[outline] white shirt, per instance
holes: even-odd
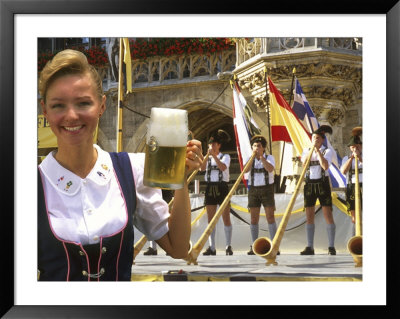
[[[264,173],[260,172],[261,173],[254,172],[254,186],[261,186],[265,185],[265,177]],[[264,168],[261,158],[258,160],[256,157],[254,160],[254,168],[259,169]],[[262,157],[266,158],[267,162],[273,166],[275,169],[275,161],[273,156],[271,155],[266,156],[264,153]],[[273,185],[274,181],[274,171],[270,172],[268,172],[268,183]],[[252,185],[251,182],[251,170],[248,176],[248,185]]]
[[[322,177],[321,173],[323,168],[319,165],[310,165],[310,179],[319,179]],[[333,154],[331,150],[322,145],[320,149],[319,149],[322,155],[325,149],[325,153],[323,156],[328,162],[328,167],[331,165],[332,161],[332,156]],[[304,149],[302,154],[301,161],[304,163],[310,151],[309,148],[305,149]],[[317,151],[314,151],[311,157],[311,161],[318,161],[318,156],[316,152]],[[325,172],[325,176],[329,176],[329,173],[327,169]]]
[[[49,215],[50,226],[55,234],[63,240],[79,243],[84,245],[98,243],[102,237],[110,236],[122,230],[127,222],[127,212],[123,197],[113,167],[110,155],[99,147],[94,145],[98,153],[98,158],[91,172],[83,179],[63,167],[54,159],[53,152],[49,154],[39,166],[43,174],[43,181],[46,204]],[[167,203],[162,199],[162,194],[160,189],[143,186],[144,154],[129,153],[135,183],[137,203],[133,221],[135,227],[143,233],[150,240],[157,240],[168,232],[168,224],[169,212]]]
[[[227,168],[223,171],[222,172],[222,181],[227,182],[229,182],[230,175],[229,174],[229,168],[231,159],[229,154],[224,154],[223,158],[221,160],[222,153],[220,152],[217,157],[219,158],[221,162],[225,164]],[[219,182],[219,172],[220,171],[212,169],[214,170],[211,170],[210,178],[210,182]],[[217,166],[216,161],[215,161],[213,156],[210,155],[209,158],[211,158],[211,166]],[[205,181],[208,182],[208,172],[207,174],[209,160],[207,160],[206,170],[205,177]]]
[[[349,158],[350,157],[346,156],[342,159],[342,168],[346,162],[347,162]],[[363,178],[363,174],[359,172],[359,182],[362,183]],[[352,183],[355,184],[356,182],[355,172],[354,174],[353,172],[352,177]],[[355,159],[353,158],[351,166],[351,169],[355,169]],[[358,170],[359,170],[363,167],[362,162],[358,161]],[[349,171],[348,173],[346,178],[348,178]]]

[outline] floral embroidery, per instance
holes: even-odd
[[[71,185],[73,184],[72,181],[69,181],[66,185],[65,189],[63,190],[68,191]]]
[[[57,186],[58,186],[60,182],[64,180],[64,176],[61,176],[57,181]]]
[[[98,171],[97,173],[99,176],[104,178],[105,180],[106,178],[106,177],[102,172]]]

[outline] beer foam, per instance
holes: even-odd
[[[159,146],[169,146],[173,147],[180,146],[186,146],[188,138],[188,120],[187,111],[185,110],[166,108],[157,108],[153,107],[151,110],[150,122],[148,126],[147,137],[147,144],[151,136],[156,139]]]

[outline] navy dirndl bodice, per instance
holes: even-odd
[[[115,172],[125,200],[128,214],[128,220],[124,229],[110,237],[102,237],[99,244],[85,245],[61,240],[57,238],[51,229],[46,207],[46,202],[40,169],[38,179],[38,269],[40,273],[39,281],[130,281],[131,277],[131,269],[133,261],[134,240],[133,219],[133,214],[136,208],[136,195],[135,186],[131,164],[128,154],[125,152],[118,153],[112,152],[110,154]]]

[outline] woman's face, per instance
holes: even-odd
[[[88,74],[74,74],[60,77],[52,82],[47,91],[46,100],[46,104],[42,101],[42,105],[43,113],[48,121],[53,132],[56,135],[59,147],[65,145],[93,144],[93,135],[97,126],[100,115],[105,111],[105,95],[100,101],[96,93],[94,82]]]

